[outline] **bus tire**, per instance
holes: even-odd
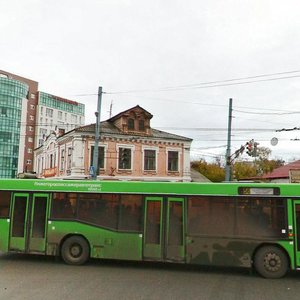
[[[283,277],[287,272],[289,268],[288,258],[284,251],[278,247],[274,246],[265,246],[257,250],[254,259],[254,265],[256,270],[262,277],[267,278],[275,279]]]
[[[87,242],[83,237],[77,236],[71,236],[64,241],[61,250],[61,255],[63,259],[67,264],[74,265],[81,265],[87,262],[89,258],[89,246]]]

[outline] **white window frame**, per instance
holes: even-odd
[[[104,149],[104,167],[102,168],[99,169],[101,170],[106,170],[106,165],[107,155],[106,155],[108,147],[108,144],[106,143],[102,144],[102,143],[97,146],[99,147],[103,147]],[[89,162],[92,162],[93,160],[93,158],[91,156],[92,151],[92,147],[96,146],[93,144],[95,143],[90,143],[89,146],[89,151],[88,149],[89,157]]]
[[[134,145],[122,144],[118,144],[116,145],[117,151],[117,170],[120,171],[132,171],[133,169],[133,165],[134,157],[135,147]],[[119,166],[119,158],[120,148],[124,148],[132,150],[131,151],[131,164],[130,169],[120,169]]]
[[[166,169],[167,173],[180,172],[181,172],[181,166],[180,162],[181,162],[182,149],[180,148],[168,148],[167,146],[166,151]],[[178,152],[178,169],[179,170],[175,171],[168,170],[168,165],[169,151]]]

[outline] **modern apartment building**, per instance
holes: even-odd
[[[16,177],[18,173],[29,172],[33,171],[33,151],[40,141],[40,131],[43,132],[42,136],[44,138],[54,130],[62,129],[69,130],[84,124],[84,105],[77,102],[65,99],[38,91],[38,82],[10,73],[6,71],[0,70],[0,178],[12,178]],[[53,118],[47,118],[40,124],[40,110],[41,106],[46,111],[47,108],[52,109]],[[67,114],[67,125],[59,123],[55,116],[58,118],[59,110],[63,115]],[[40,128],[47,129],[43,131]]]
[[[35,142],[35,147],[38,147],[42,145],[45,139],[50,133],[54,131],[67,132],[77,127],[84,125],[85,119],[85,105],[78,102],[66,99],[42,92],[38,92],[38,99],[39,99],[37,111],[37,121],[36,132],[37,138]]]

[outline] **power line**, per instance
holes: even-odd
[[[156,127],[156,129],[172,130],[191,131],[227,131],[227,128],[193,128],[175,127]],[[262,128],[233,128],[232,131],[236,131],[255,132],[255,131],[260,132],[274,132],[278,129]]]
[[[273,73],[263,74],[251,76],[241,77],[228,79],[211,81],[203,82],[198,83],[164,87],[155,89],[151,88],[145,89],[140,89],[121,91],[101,92],[104,94],[125,94],[138,93],[159,92],[164,92],[180,90],[187,89],[192,89],[209,88],[227,86],[234,85],[249,84],[251,83],[262,82],[280,80],[295,78],[300,77],[300,75],[282,76],[281,75],[300,73],[300,70],[294,70],[292,71],[279,72]],[[73,97],[97,96],[99,94],[93,93],[82,93],[84,94],[69,95]],[[269,77],[273,76],[280,76],[282,77],[269,78],[259,80],[243,81],[246,80],[260,78]]]
[[[249,80],[247,79],[251,79],[267,77],[282,75],[296,73],[300,73],[300,69],[295,71],[291,71],[276,73],[264,74],[260,75],[243,77],[224,80],[205,82],[194,84],[182,85],[170,87],[166,87],[158,89],[131,90],[123,91],[111,92],[107,92],[107,94],[127,94],[134,93],[157,92],[164,92],[180,90],[189,89],[198,89],[228,86],[246,84],[271,81],[288,79],[300,77],[300,75],[296,75],[279,77],[271,78],[256,80]],[[241,81],[243,82],[233,82],[235,81]],[[242,81],[243,80],[247,80],[249,81]]]
[[[243,111],[234,109],[235,112],[243,113],[248,114],[265,115],[287,115],[296,114],[300,114],[300,111],[296,111],[292,112],[293,111],[278,113],[279,112],[275,113],[276,112],[272,113],[256,112]]]
[[[191,99],[191,101],[187,100],[177,100],[165,98],[158,97],[144,96],[138,95],[140,96],[134,95],[129,97],[132,97],[130,98],[147,99],[157,101],[163,101],[175,103],[183,103],[197,105],[213,107],[228,107],[228,105],[222,104],[203,103],[197,102],[193,102],[196,101]],[[248,109],[253,110],[266,111],[285,112],[286,114],[299,113],[298,111],[285,110],[281,109],[267,108],[262,108],[243,106],[234,106],[237,108]],[[121,94],[118,96],[127,96]],[[234,111],[240,112],[238,110],[234,109]]]

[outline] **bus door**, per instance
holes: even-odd
[[[166,236],[166,259],[169,260],[179,261],[184,260],[185,255],[184,234],[184,198],[167,198],[167,213]]]
[[[300,267],[300,200],[295,200],[294,203],[294,220],[295,246],[295,255],[296,267]]]
[[[15,193],[13,199],[11,225],[9,249],[15,251],[27,253],[34,252],[45,252],[46,246],[46,231],[47,221],[46,223],[49,199],[49,194],[41,194]]]
[[[146,197],[145,202],[144,238],[143,245],[143,254],[144,258],[149,259],[165,261],[171,260],[174,261],[183,261],[185,257],[184,230],[184,203],[183,198],[175,198],[175,197],[163,199],[163,197]]]
[[[163,221],[162,223],[163,213],[163,197],[147,197],[145,200],[145,213],[144,228],[143,253],[145,258],[148,258],[160,260],[162,259],[162,229]]]

